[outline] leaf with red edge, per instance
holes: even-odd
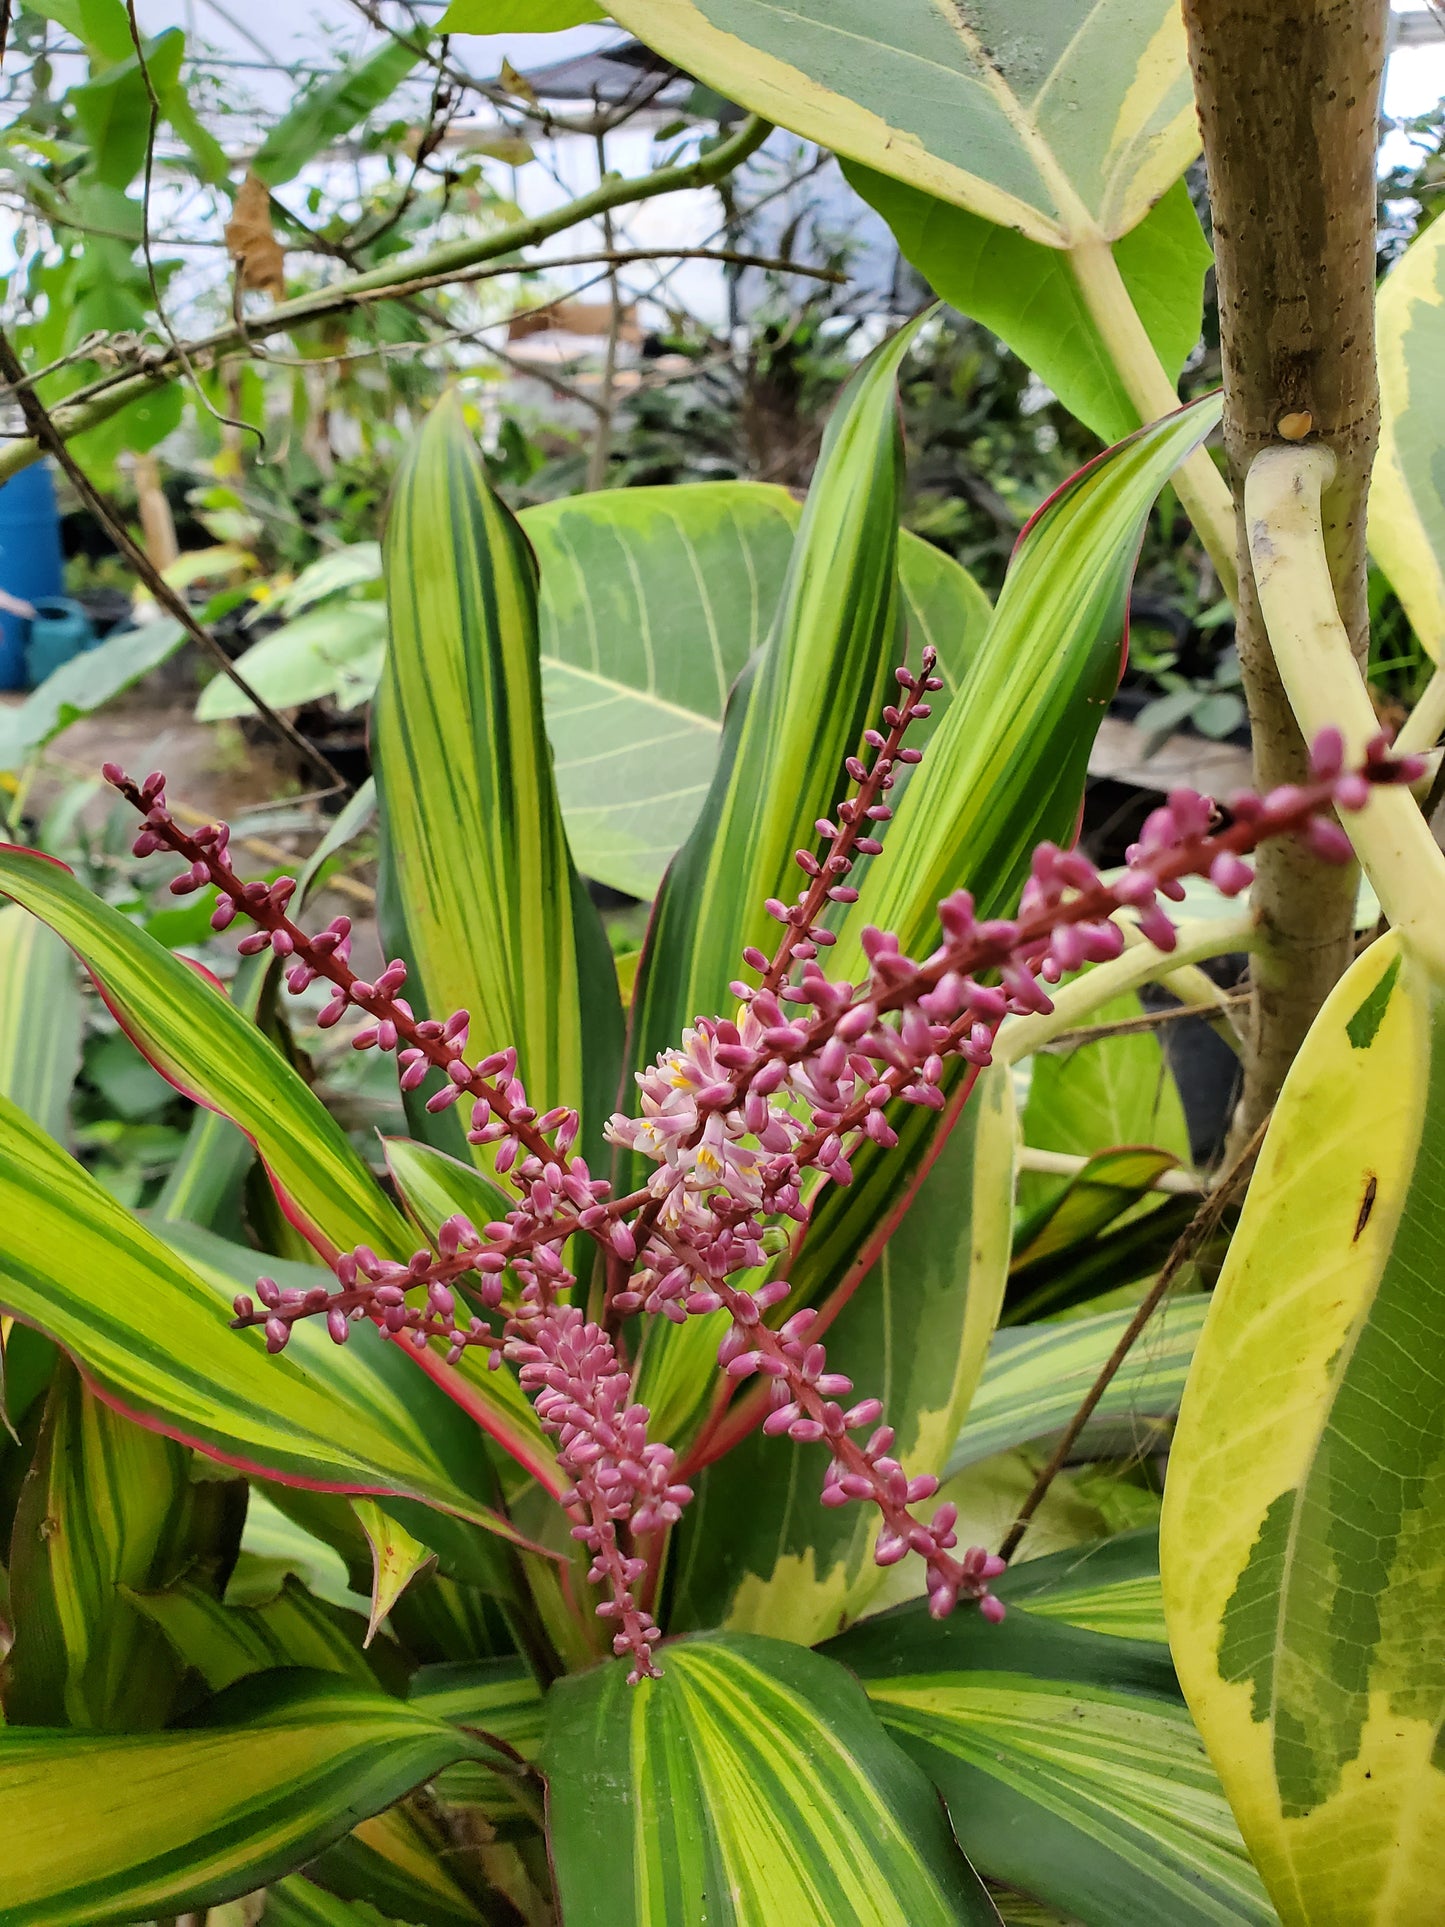
[[[280,1357],[268,1357],[258,1334],[234,1332],[229,1324],[234,1276],[224,1265],[193,1267],[141,1224],[14,1106],[0,1097],[0,1219],[7,1227],[0,1255],[0,1308],[43,1330],[73,1356],[99,1395],[131,1418],[249,1472],[309,1488],[408,1498],[466,1519],[523,1545],[527,1543],[490,1505],[490,1473],[470,1416],[418,1367],[415,1354],[364,1326],[341,1348],[318,1326],[303,1322]],[[289,1267],[291,1284],[326,1276],[307,1267]],[[229,1251],[222,1241],[192,1232],[206,1247]]]
[[[155,1068],[183,1093],[234,1122],[257,1146],[287,1217],[325,1258],[364,1243],[394,1258],[409,1255],[414,1243],[403,1219],[383,1194],[339,1126],[306,1084],[209,977],[150,938],[128,919],[87,891],[66,867],[33,851],[0,844],[0,892],[13,898],[63,937],[79,955],[120,1024]]]

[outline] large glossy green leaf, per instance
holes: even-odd
[[[629,1689],[621,1662],[563,1681],[549,1694],[542,1766],[547,1777],[549,1843],[567,1927],[728,1927],[728,1923],[847,1923],[852,1927],[916,1927],[996,1920],[992,1905],[956,1847],[925,1778],[885,1735],[847,1671],[802,1649],[751,1635],[674,1642],[663,1650],[663,1676]]]
[[[599,918],[571,865],[541,717],[536,562],[514,518],[492,491],[458,405],[448,399],[435,408],[415,440],[398,482],[385,541],[391,640],[372,725],[384,858],[383,922],[415,970],[412,1001],[438,1017],[467,1008],[475,1040],[487,1051],[514,1043],[531,1104],[540,1113],[560,1103],[580,1106],[597,1143],[615,1094],[622,1031],[615,972]],[[447,1148],[465,1148],[454,1122]]]
[[[0,909],[0,1091],[53,1137],[63,1141],[68,1135],[69,1096],[80,1061],[82,1014],[74,962],[64,943],[43,925],[17,908]]]
[[[1144,1030],[1096,1039],[1067,1052],[1043,1051],[1032,1056],[1028,1098],[1023,1111],[1023,1139],[1031,1148],[1088,1157],[1115,1146],[1157,1146],[1187,1166],[1190,1158],[1189,1133],[1175,1078],[1155,1033]],[[1026,1172],[1020,1199],[1031,1210],[1062,1194],[1066,1181]],[[1138,1018],[1143,1010],[1137,995],[1130,994],[1101,1005],[1088,1020],[1101,1023]]]
[[[256,1333],[236,1334],[229,1326],[236,1275],[225,1244],[191,1228],[169,1227],[197,1257],[191,1265],[141,1225],[28,1120],[0,1099],[0,1215],[10,1228],[0,1251],[0,1306],[49,1334],[73,1356],[105,1399],[139,1421],[250,1471],[327,1489],[399,1494],[497,1528],[473,1420],[417,1367],[415,1355],[363,1329],[342,1349],[304,1320],[281,1357],[268,1358]],[[282,1267],[303,1285],[317,1275],[305,1267]],[[485,1409],[476,1422],[497,1422]]]
[[[61,935],[84,961],[117,1018],[146,1056],[177,1088],[232,1120],[257,1146],[288,1217],[326,1256],[363,1242],[398,1256],[409,1250],[406,1228],[341,1130],[306,1084],[211,980],[146,935],[125,917],[87,891],[64,866],[32,852],[0,844],[0,892],[10,896]]]
[[[1372,945],[1341,980],[1317,1017],[1282,1089],[1186,1388],[1165,1494],[1162,1569],[1171,1642],[1188,1699],[1281,1915],[1290,1922],[1407,1923],[1432,1917],[1445,1874],[1445,1766],[1439,1741],[1445,1698],[1440,1640],[1445,1593],[1445,990],[1393,935]]]
[[[276,628],[246,650],[236,666],[251,688],[274,708],[291,708],[325,695],[346,710],[369,698],[381,673],[387,634],[386,610],[379,601],[335,599],[310,609]],[[225,673],[215,676],[195,705],[197,720],[210,723],[251,713],[255,705]]]
[[[1440,451],[1445,438],[1445,221],[1437,219],[1417,237],[1380,287],[1377,312],[1382,420],[1379,451],[1372,480],[1369,519],[1369,544],[1401,601],[1423,646],[1438,662],[1445,654],[1445,472]]]
[[[863,1622],[823,1650],[857,1673],[889,1732],[937,1782],[963,1849],[983,1874],[1051,1902],[1090,1927],[1226,1927],[1275,1919],[1234,1825],[1225,1798],[1179,1694],[1166,1651],[1160,1645],[1091,1633],[1013,1606],[997,1628],[965,1608],[936,1625],[920,1602]]]
[[[859,1396],[878,1395],[897,1434],[895,1452],[910,1474],[940,1473],[960,1419],[975,1391],[1002,1300],[1012,1229],[1014,1129],[1010,1074],[990,1072],[922,1185],[918,1198],[870,1272],[827,1333],[829,1367],[853,1378]],[[870,1507],[825,1508],[818,1499],[826,1458],[821,1451],[778,1450],[778,1442],[755,1430],[696,1481],[697,1494],[675,1537],[676,1587],[667,1623],[678,1630],[719,1624],[811,1644],[857,1618],[885,1576],[871,1558],[878,1520]]]
[[[271,189],[293,179],[307,161],[338,140],[389,99],[419,60],[416,51],[398,38],[388,37],[364,59],[343,65],[302,92],[282,118],[272,126],[251,160],[251,171]]]
[[[942,298],[1004,339],[1073,414],[1108,443],[1123,438],[1141,425],[1140,416],[1080,288],[1068,254],[867,168],[849,165],[844,170],[853,187],[886,219],[904,255]],[[1122,281],[1169,380],[1176,380],[1200,336],[1204,277],[1212,258],[1183,181],[1171,188],[1139,225],[1113,242],[1112,251]]]
[[[120,1418],[83,1385],[74,1369],[65,1363],[52,1378],[35,1454],[15,1516],[8,1559],[14,1642],[7,1664],[6,1708],[10,1718],[22,1723],[122,1730],[162,1725],[180,1673],[156,1628],[129,1604],[119,1587],[164,1585],[189,1558],[194,1499],[206,1492],[188,1484],[188,1455],[179,1445]]]
[[[1198,144],[1182,20],[1175,0],[968,0],[967,4],[898,0],[883,10],[857,0],[617,0],[611,11],[621,24],[724,95],[828,147],[1051,246],[1127,233],[1183,170]]]
[[[995,1334],[986,1367],[946,1466],[949,1475],[1018,1445],[1035,1444],[1045,1449],[1061,1434],[1113,1351],[1134,1313],[1128,1309],[1057,1324],[1018,1325]],[[1076,1456],[1100,1458],[1154,1451],[1162,1442],[1177,1408],[1209,1300],[1193,1294],[1169,1300],[1132,1349],[1114,1377],[1079,1440]]]
[[[204,1716],[185,1728],[138,1736],[84,1734],[12,1727],[0,1730],[0,1789],[9,1835],[0,1906],[0,1927],[100,1927],[201,1908],[251,1891],[307,1862],[323,1847],[456,1759],[486,1756],[484,1744],[416,1707],[330,1675],[294,1669],[245,1679],[209,1704]]]
[[[783,590],[801,507],[786,490],[757,483],[720,483],[611,491],[540,505],[520,516],[540,562],[543,690],[560,800],[574,856],[585,873],[642,898],[654,895],[667,864],[697,820],[716,764],[727,695],[752,654],[768,635]],[[931,640],[954,676],[959,676],[989,617],[988,601],[959,564],[905,531],[897,555],[908,630],[915,648]]]
[[[830,421],[767,647],[734,692],[727,711],[721,758],[701,816],[669,870],[656,904],[633,1000],[630,1054],[634,1067],[673,1047],[696,1015],[727,1011],[743,944],[772,945],[776,928],[763,905],[769,897],[794,894],[793,851],[816,842],[815,819],[827,814],[848,783],[843,764],[876,719],[904,646],[896,560],[903,461],[894,380],[913,331],[905,328],[873,354],[846,387]]]

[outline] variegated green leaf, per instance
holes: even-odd
[[[751,1636],[735,1635],[670,1643],[663,1651],[663,1675],[628,1688],[624,1662],[562,1681],[549,1694],[542,1766],[548,1782],[548,1837],[563,1912],[570,1927],[729,1927],[729,1923],[848,1923],[848,1927],[942,1927],[943,1923],[995,1921],[997,1914],[951,1836],[924,1776],[885,1735],[849,1673],[805,1649]]]
[[[0,892],[13,898],[67,941],[85,963],[117,1018],[149,1060],[181,1091],[236,1123],[258,1148],[287,1216],[325,1256],[364,1242],[381,1251],[404,1256],[409,1248],[405,1224],[318,1098],[212,980],[144,934],[135,924],[86,890],[64,866],[33,852],[0,845]]]
[[[1117,1290],[1156,1270],[1197,1208],[1198,1199],[1188,1194],[1161,1196],[1152,1188],[1158,1179],[1175,1168],[1176,1160],[1167,1152],[1144,1147],[1127,1147],[1099,1153],[1057,1194],[1028,1216],[1017,1229],[1004,1318],[1005,1324],[1030,1324]]]
[[[1113,1352],[1134,1313],[1124,1310],[1061,1323],[1014,1326],[995,1334],[987,1365],[947,1464],[948,1476],[1015,1446],[1033,1444],[1046,1450],[1063,1431]],[[1209,1300],[1201,1295],[1170,1298],[1145,1331],[1115,1375],[1080,1438],[1075,1456],[1100,1458],[1151,1452],[1163,1444],[1177,1408]]]
[[[460,1211],[478,1227],[503,1217],[514,1207],[515,1195],[504,1192],[499,1184],[472,1165],[414,1139],[397,1137],[383,1140],[388,1166],[400,1198],[422,1235],[430,1239],[445,1220]]]
[[[61,1364],[52,1379],[35,1453],[16,1511],[8,1558],[14,1643],[7,1664],[6,1704],[9,1717],[21,1723],[121,1730],[162,1725],[180,1676],[164,1639],[119,1589],[166,1584],[196,1554],[193,1537],[221,1488],[190,1486],[187,1453],[178,1445],[117,1416],[86,1388],[71,1365]]]
[[[1441,1644],[1445,1585],[1445,989],[1393,935],[1371,945],[1337,986],[1316,1019],[1283,1087],[1189,1376],[1166,1487],[1163,1532],[1164,1594],[1172,1648],[1190,1704],[1281,1915],[1291,1923],[1411,1923],[1432,1918],[1445,1874],[1445,1769],[1439,1742],[1445,1699]]]
[[[371,1607],[366,1637],[368,1647],[409,1583],[436,1562],[436,1554],[374,1500],[355,1497],[351,1506],[370,1546],[372,1557]]]
[[[1068,254],[868,168],[847,164],[843,170],[852,185],[886,219],[904,255],[943,300],[1000,336],[1074,415],[1108,443],[1123,438],[1141,425],[1141,416],[1085,298]],[[1113,242],[1111,251],[1122,282],[1169,381],[1175,381],[1200,337],[1204,279],[1212,258],[1184,181],[1172,187],[1137,226]]]
[[[384,866],[383,923],[416,972],[411,1001],[440,1017],[465,1008],[487,1050],[514,1043],[531,1104],[540,1113],[562,1103],[580,1107],[597,1139],[615,1094],[622,1031],[615,972],[599,917],[571,865],[542,720],[535,559],[513,516],[491,490],[478,452],[455,402],[443,401],[427,419],[400,474],[387,532],[386,558],[391,640],[372,724]],[[450,1141],[464,1149],[454,1123]]]
[[[484,1733],[506,1744],[524,1761],[534,1762],[541,1750],[544,1730],[544,1698],[532,1674],[520,1659],[510,1656],[491,1660],[439,1663],[420,1667],[410,1683],[408,1698],[435,1716]],[[492,1826],[504,1827],[536,1818],[535,1793],[513,1772],[502,1772],[480,1761],[467,1761],[447,1769],[437,1784],[436,1793],[448,1805],[480,1807]]]
[[[881,11],[837,0],[618,0],[612,11],[621,25],[723,94],[827,147],[1054,247],[1118,236],[1133,227],[1185,167],[1199,145],[1183,26],[1176,0],[970,0],[967,5],[901,0]]]
[[[4,1881],[0,1889],[0,1927],[103,1927],[198,1909],[251,1891],[311,1860],[319,1850],[455,1760],[486,1755],[484,1744],[414,1706],[333,1676],[296,1670],[245,1679],[214,1700],[189,1727],[138,1736],[70,1733],[19,1727],[0,1728],[0,1798],[10,1832]]]
[[[1038,515],[1022,537],[987,635],[906,790],[880,857],[871,861],[861,883],[862,894],[830,959],[830,973],[857,981],[866,970],[857,935],[867,922],[898,932],[904,953],[925,956],[936,941],[938,900],[961,885],[973,893],[981,915],[1006,914],[1017,901],[1032,850],[1041,839],[1068,843],[1076,826],[1093,738],[1118,678],[1133,564],[1152,503],[1176,464],[1213,428],[1222,404],[1213,396],[1142,432],[1079,473]],[[918,1107],[902,1118],[897,1151],[861,1150],[850,1187],[826,1187],[816,1201],[809,1235],[788,1274],[799,1296],[814,1300],[862,1275],[889,1237],[939,1125],[939,1114]]]
[[[80,1061],[82,1015],[73,959],[60,938],[17,908],[0,909],[0,1091],[60,1142],[67,1138],[69,1096]]]
[[[210,1690],[218,1692],[241,1678],[277,1668],[298,1666],[336,1674],[373,1688],[377,1677],[359,1649],[364,1626],[358,1618],[312,1597],[293,1577],[286,1578],[275,1597],[258,1606],[230,1606],[193,1581],[184,1579],[160,1591],[127,1591],[130,1605],[164,1637],[179,1660],[199,1673]]]
[[[1048,1618],[1094,1633],[1160,1645],[1167,1645],[1160,1578],[1157,1529],[1147,1527],[1079,1544],[1044,1557],[1018,1559],[994,1584],[993,1591],[1011,1607],[1016,1604],[1026,1607],[1031,1618]]]
[[[1445,221],[1437,219],[1417,237],[1382,284],[1376,305],[1382,418],[1379,450],[1371,485],[1369,531],[1370,548],[1390,580],[1424,648],[1439,662],[1445,654],[1445,480],[1440,451],[1445,438]]]
[[[940,1472],[960,1419],[974,1392],[1002,1301],[1012,1227],[1014,1128],[1010,1073],[1005,1069],[988,1073],[929,1173],[902,1224],[827,1333],[829,1368],[852,1376],[859,1396],[878,1395],[898,1438],[894,1450],[911,1475]],[[675,1537],[676,1582],[667,1624],[678,1630],[719,1624],[811,1644],[857,1618],[885,1576],[871,1558],[878,1523],[870,1508],[825,1508],[819,1500],[825,1454],[787,1449],[755,1429],[696,1481],[697,1494]]]
[[[423,1927],[519,1927],[519,1912],[503,1897],[472,1878],[477,1855],[458,1851],[456,1842],[432,1812],[429,1788],[418,1800],[390,1808],[367,1819],[310,1865],[308,1875],[348,1903],[361,1903],[370,1927],[379,1915]],[[496,1848],[487,1857],[495,1864]]]
[[[902,612],[897,580],[898,514],[903,465],[894,378],[913,332],[903,329],[869,359],[845,389],[830,421],[768,644],[729,702],[722,754],[702,815],[669,870],[655,908],[634,997],[630,1056],[636,1066],[673,1046],[695,1016],[725,1010],[743,944],[771,944],[766,899],[787,890],[796,847],[815,843],[814,819],[827,813],[848,782],[842,765],[876,719],[902,651]]]
[[[936,1625],[920,1602],[863,1622],[822,1650],[858,1674],[890,1734],[937,1782],[963,1849],[983,1874],[1059,1906],[1088,1927],[1230,1927],[1275,1919],[1237,1832],[1228,1805],[1177,1689],[1166,1650],[1156,1644],[1094,1634],[1013,1606],[996,1628],[965,1608]]]
[[[170,1228],[198,1258],[189,1264],[136,1220],[34,1125],[0,1098],[0,1218],[9,1228],[0,1251],[0,1306],[46,1332],[71,1354],[106,1401],[144,1424],[247,1470],[328,1490],[385,1493],[421,1501],[506,1533],[512,1530],[495,1514],[474,1423],[498,1424],[495,1410],[483,1408],[475,1421],[416,1367],[416,1357],[368,1328],[340,1349],[309,1321],[301,1321],[284,1354],[271,1359],[255,1333],[237,1334],[229,1325],[236,1276],[223,1243],[191,1228]],[[549,1463],[544,1445],[537,1459],[543,1476]],[[314,1274],[295,1267],[302,1282]]]

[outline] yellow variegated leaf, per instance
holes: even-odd
[[[1438,219],[1415,240],[1381,286],[1376,308],[1382,413],[1380,446],[1372,482],[1369,513],[1369,545],[1398,595],[1423,646],[1438,662],[1445,651],[1445,362],[1445,220]]]
[[[894,0],[882,7],[859,0],[617,0],[611,11],[621,24],[716,90],[826,146],[1046,244],[1062,248],[1127,232],[1182,172],[1199,145],[1178,0]]]
[[[1445,990],[1393,936],[1372,945],[1331,994],[1288,1075],[1195,1357],[1167,1477],[1163,1524],[1163,1578],[1167,1622],[1182,1686],[1281,1917],[1293,1927],[1409,1927],[1438,1917],[1445,1876],[1445,1764],[1438,1741],[1445,1714],[1445,1048]]]

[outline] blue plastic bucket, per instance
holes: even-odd
[[[0,590],[32,604],[62,595],[63,581],[59,520],[51,474],[44,462],[31,465],[0,487]],[[0,610],[0,689],[17,689],[27,686],[26,654],[29,620]]]
[[[94,648],[98,640],[86,611],[77,603],[64,596],[35,598],[35,617],[29,624],[29,637],[25,653],[29,683],[37,688],[57,669],[79,654]]]

